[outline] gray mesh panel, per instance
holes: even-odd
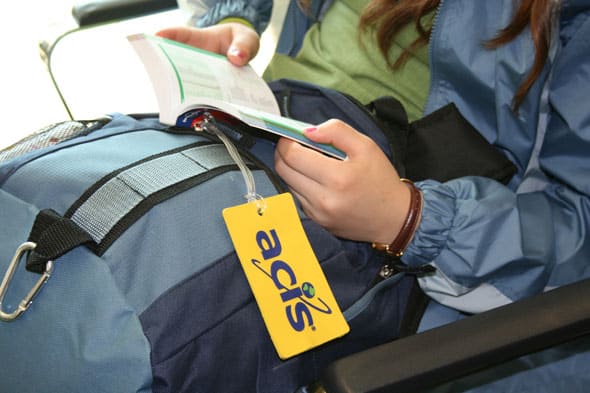
[[[197,163],[180,154],[175,154],[171,156],[161,157],[152,161],[147,162],[121,173],[118,177],[123,181],[132,189],[143,196],[146,197],[164,188],[182,181],[192,176],[205,172],[205,168]]]
[[[151,195],[168,187],[218,167],[235,164],[223,145],[208,145],[193,148],[172,154],[155,158],[127,169],[109,180],[84,201],[76,211],[72,214],[71,219],[88,232],[96,243],[100,243],[116,224],[140,203]]]
[[[99,243],[115,224],[133,208],[139,204],[144,198],[133,190],[119,178],[114,178],[102,186],[83,204],[76,211],[72,216],[73,221],[88,232],[95,241]]]
[[[197,162],[205,168],[208,169],[225,165],[231,165],[236,163],[232,159],[223,145],[214,145],[212,146],[202,146],[184,151],[183,154],[192,160]]]

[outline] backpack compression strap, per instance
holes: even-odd
[[[84,244],[98,255],[102,254],[127,228],[153,206],[222,173],[238,169],[223,144],[197,143],[146,158],[105,176],[89,188],[68,210],[63,217],[51,209],[39,211],[29,237],[29,241],[37,245],[27,258],[27,270],[41,274],[45,271],[48,261],[52,261],[76,247]]]
[[[26,265],[26,269],[31,272],[42,274],[46,271],[47,263],[56,259],[67,252],[76,247],[83,244],[90,243],[92,239],[89,234],[69,219],[61,216],[51,209],[45,209],[38,213],[29,236],[28,241],[34,243],[35,247],[29,254]]]
[[[86,191],[68,210],[65,215],[90,235],[94,244],[90,247],[99,256],[132,224],[155,205],[222,173],[237,169],[236,165],[222,144],[198,143],[187,147],[176,149],[146,158],[105,176]]]

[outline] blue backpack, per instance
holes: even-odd
[[[13,148],[0,153],[0,279],[6,271],[0,290],[0,393],[127,392],[291,392],[314,381],[322,369],[334,359],[395,338],[413,280],[401,275],[377,280],[385,260],[364,244],[340,240],[301,214],[302,224],[352,331],[347,336],[285,361],[277,357],[222,220],[222,208],[244,203],[244,179],[223,144],[208,134],[161,125],[154,116],[136,117],[117,114],[93,122],[64,122],[27,138]],[[241,130],[227,130],[253,173],[259,195],[268,196],[287,191],[272,169],[273,141]],[[341,95],[323,97],[321,120],[340,116],[376,138],[386,151],[389,143],[368,111]],[[292,94],[292,86],[274,84],[277,97],[290,96],[293,109],[301,104],[308,114],[307,97]],[[296,87],[311,92],[304,83]]]
[[[0,154],[0,277],[6,272],[0,288],[0,393],[187,392],[290,392],[314,382],[323,368],[335,359],[396,338],[402,329],[411,333],[421,313],[406,306],[416,280],[409,274],[392,274],[391,262],[365,244],[338,239],[300,213],[302,224],[351,330],[346,336],[287,360],[281,360],[276,353],[226,231],[221,212],[226,207],[244,203],[245,184],[237,165],[217,138],[190,129],[164,126],[153,116],[136,117],[117,114],[91,122],[65,122],[33,135]],[[336,91],[300,82],[283,80],[270,83],[284,115],[314,123],[337,117],[370,136],[390,158],[401,175],[416,180],[431,178],[442,180],[466,174],[492,176],[503,182],[513,173],[514,167],[461,118],[452,105],[418,122],[409,124],[400,103],[388,97],[365,106]],[[222,127],[252,171],[258,193],[264,197],[287,191],[273,171],[274,140],[247,127]],[[480,149],[467,162],[452,149]],[[445,133],[435,131],[447,122]]]

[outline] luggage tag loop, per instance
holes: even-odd
[[[13,258],[12,259],[0,285],[0,320],[6,322],[12,322],[25,312],[29,307],[40,290],[50,277],[53,271],[53,261],[48,261],[46,265],[45,271],[29,292],[21,301],[15,311],[8,313],[2,310],[2,303],[6,294],[9,285],[24,254],[33,250],[36,248],[36,243],[32,242],[25,242],[18,247]]]
[[[200,132],[206,131],[215,135],[222,141],[230,155],[239,168],[247,187],[247,192],[244,196],[248,202],[253,202],[256,204],[258,213],[261,217],[266,209],[266,204],[264,198],[256,192],[256,185],[252,173],[244,161],[238,150],[228,137],[220,130],[213,115],[209,111],[204,111],[201,115],[195,118],[192,123],[192,126],[195,131]]]

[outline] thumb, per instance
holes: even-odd
[[[254,58],[258,51],[260,43],[259,35],[251,28],[239,23],[232,23],[232,29],[233,33],[231,42],[228,48],[226,55],[232,64],[240,66],[244,65]]]
[[[318,143],[329,144],[345,153],[351,159],[364,154],[365,147],[372,144],[372,140],[365,135],[359,132],[343,121],[335,119],[331,119],[315,127],[308,128],[304,131],[304,135],[312,141]]]
[[[232,44],[228,50],[226,55],[229,60],[233,64],[237,66],[242,66],[247,64],[253,57],[249,53],[247,49],[243,49],[239,44]]]

